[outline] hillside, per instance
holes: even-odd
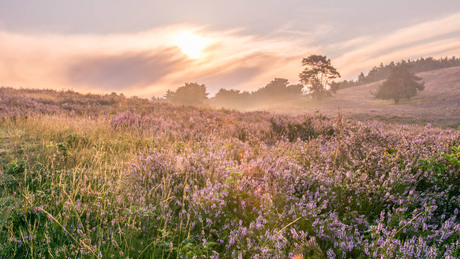
[[[419,124],[424,125],[430,123],[437,126],[456,128],[460,126],[460,67],[453,67],[444,69],[434,70],[417,74],[425,81],[425,90],[421,92],[415,97],[409,100],[403,100],[396,106],[392,100],[380,100],[374,99],[371,93],[375,91],[381,81],[357,86],[338,91],[332,98],[320,101],[305,102],[304,100],[293,102],[288,105],[280,105],[273,107],[264,107],[265,110],[292,113],[312,112],[316,110],[323,114],[330,115],[336,115],[338,111],[348,117],[363,120],[373,119],[391,122],[409,124]]]

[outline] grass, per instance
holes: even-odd
[[[432,257],[456,257],[460,255],[458,210],[460,203],[458,152],[460,144],[460,133],[454,130],[347,120],[340,116],[329,118],[319,115],[288,116],[265,113],[244,113],[156,104],[151,106],[131,105],[129,113],[104,105],[91,108],[98,113],[75,114],[71,111],[31,113],[27,116],[3,116],[0,131],[0,258],[127,258],[253,258],[282,258],[300,256],[305,258]]]
[[[72,197],[85,196],[88,202],[92,203],[96,202],[91,192],[82,194],[80,190],[95,191],[101,198],[111,194],[106,191],[117,186],[123,179],[123,173],[141,151],[145,151],[153,145],[152,138],[133,136],[132,132],[119,132],[112,130],[105,119],[74,118],[63,116],[48,116],[44,115],[30,118],[4,122],[1,127],[2,145],[5,150],[2,154],[1,159],[4,169],[2,187],[8,181],[14,183],[15,187],[7,192],[2,192],[2,200],[10,204],[12,198],[15,206],[20,199],[21,203],[20,214],[31,214],[15,224],[9,226],[12,230],[46,239],[51,237],[52,233],[38,233],[37,224],[45,218],[42,212],[63,228],[55,231],[63,231],[75,240],[65,227],[68,223],[68,219],[64,216],[54,218],[51,213],[59,216],[61,208],[72,216],[72,220],[79,219],[79,214],[71,209],[66,210],[64,204],[74,206]],[[21,252],[30,257],[38,256],[35,244],[25,239],[23,233],[20,240],[28,249]],[[52,200],[56,205],[48,211],[41,207],[43,203]],[[10,196],[11,192],[16,193],[21,193],[23,197],[18,199],[17,195]],[[84,244],[84,247],[75,247],[95,252]],[[84,240],[76,243],[83,246]],[[50,194],[54,197],[45,197]]]
[[[106,120],[100,119],[62,117],[57,115],[51,116],[44,115],[30,118],[26,120],[7,121],[2,125],[3,147],[12,149],[8,154],[7,160],[31,161],[27,168],[46,166],[48,170],[59,168],[92,168],[103,172],[115,170],[122,171],[129,161],[133,161],[134,157],[141,151],[149,148],[149,142],[153,143],[151,138],[135,136],[132,132],[120,132],[112,130]]]

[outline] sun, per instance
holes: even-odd
[[[192,32],[185,31],[183,32],[177,33],[174,37],[173,44],[181,49],[182,52],[192,59],[197,59],[203,56],[203,50],[209,45],[209,41],[206,39]]]

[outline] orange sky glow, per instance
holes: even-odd
[[[345,79],[354,79],[360,71],[368,71],[371,67],[394,60],[407,59],[430,56],[437,57],[454,56],[460,52],[460,36],[456,35],[460,30],[460,12],[448,16],[408,26],[383,34],[368,35],[332,44],[323,44],[315,43],[315,37],[326,32],[326,28],[300,36],[295,33],[282,35],[276,32],[261,35],[248,32],[242,28],[221,30],[198,25],[182,24],[163,26],[137,32],[102,34],[20,32],[0,28],[0,85],[6,86],[79,90],[83,92],[104,93],[121,92],[129,96],[134,95],[144,97],[161,96],[169,89],[174,89],[189,81],[205,84],[211,95],[221,88],[229,88],[252,91],[265,85],[276,77],[287,78],[292,83],[299,83],[298,75],[302,69],[301,59],[311,54],[322,54],[327,56]]]

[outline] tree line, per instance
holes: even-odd
[[[340,77],[340,73],[332,66],[330,58],[320,55],[311,55],[302,59],[303,70],[299,75],[300,84],[290,84],[288,80],[283,78],[275,78],[265,86],[253,92],[243,91],[232,89],[220,89],[214,97],[208,98],[205,85],[197,83],[187,83],[173,91],[169,90],[162,98],[151,98],[155,102],[165,102],[185,105],[204,106],[208,105],[218,107],[233,109],[247,109],[282,103],[301,98],[320,100],[332,96],[337,90],[364,83],[385,80],[378,88],[373,97],[379,99],[393,99],[396,105],[402,99],[409,99],[424,89],[424,82],[414,73],[435,69],[460,65],[460,60],[454,57],[437,60],[431,58],[408,61],[392,62],[387,65],[381,65],[370,70],[368,74],[361,73],[356,81],[350,81],[334,82],[333,80]]]
[[[216,93],[214,97],[209,98],[206,88],[204,84],[194,83],[189,82],[178,88],[174,91],[168,91],[163,98],[153,98],[153,102],[164,102],[184,105],[203,106],[211,105],[210,106],[232,109],[244,109],[258,107],[279,102],[283,102],[306,96],[303,90],[304,86],[300,84],[290,84],[288,80],[283,78],[275,78],[265,86],[253,92],[236,90],[234,89],[221,89]]]
[[[208,105],[233,109],[252,108],[284,102],[295,99],[304,98],[322,99],[332,95],[337,90],[331,87],[332,80],[341,76],[332,65],[330,60],[326,56],[318,55],[311,55],[301,61],[305,69],[299,74],[300,84],[290,84],[288,80],[283,78],[275,78],[265,86],[253,92],[230,89],[220,89],[214,97],[208,98],[205,85],[197,83],[186,83],[174,91],[168,90],[166,94],[161,98],[151,98],[156,102],[166,102],[178,104],[199,106]]]

